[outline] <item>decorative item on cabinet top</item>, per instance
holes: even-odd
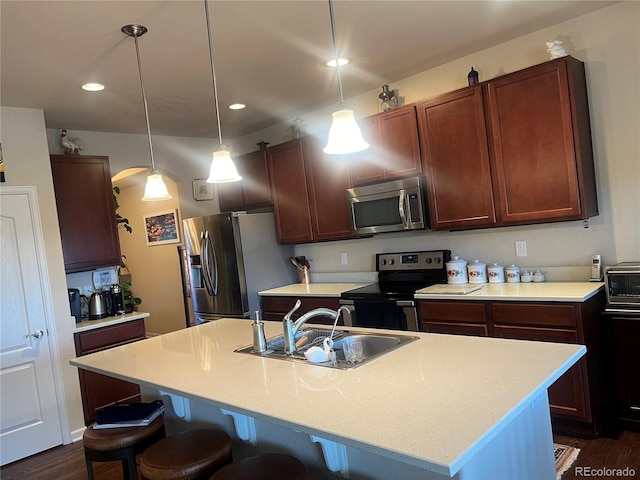
[[[194,179],[192,183],[193,187],[193,195],[194,199],[198,201],[211,200],[214,198],[214,191],[213,184],[209,183],[204,179]]]
[[[386,84],[381,87],[382,91],[378,96],[381,111],[385,112],[397,107],[399,102],[398,97],[395,90],[390,89],[389,85]]]

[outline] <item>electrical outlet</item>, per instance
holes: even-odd
[[[516,256],[521,257],[525,257],[527,256],[527,252],[526,241],[522,240],[520,241],[515,241],[516,255]]]
[[[341,253],[340,256],[340,260],[342,265],[347,265],[348,263],[348,254],[346,253]]]

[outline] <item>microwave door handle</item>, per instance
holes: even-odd
[[[404,189],[400,189],[399,200],[399,214],[401,218],[404,229],[408,229],[409,227],[405,210],[405,203],[406,193]]]

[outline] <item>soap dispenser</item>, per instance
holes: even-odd
[[[267,351],[267,345],[263,322],[260,318],[260,311],[256,310],[254,313],[255,319],[252,324],[253,334],[253,351],[261,353]]]

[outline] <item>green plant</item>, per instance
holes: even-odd
[[[114,195],[113,193],[114,205],[114,209],[116,212],[116,218],[118,227],[123,226],[128,233],[132,233],[132,227],[130,226],[128,218],[122,217],[117,211],[120,207],[118,202],[117,197],[120,193],[120,189],[117,185],[113,187]]]

